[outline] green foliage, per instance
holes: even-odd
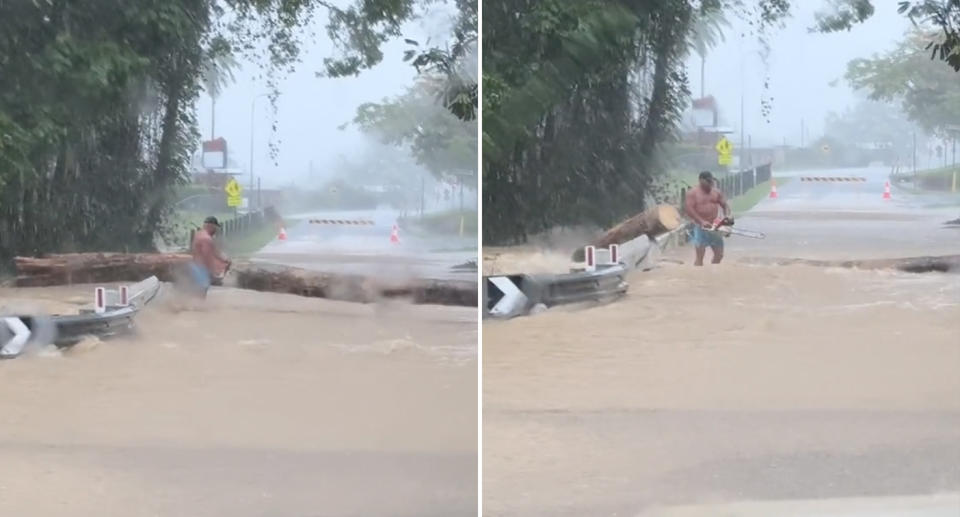
[[[960,71],[960,0],[928,0],[906,1],[900,0],[897,5],[898,12],[906,16],[921,29],[936,29],[929,33],[923,48],[930,53],[929,58],[945,62],[956,71]],[[832,0],[832,12],[818,14],[816,29],[822,32],[832,32],[848,30],[854,25],[863,22],[871,17],[875,11],[873,0]]]
[[[4,2],[0,8],[0,107],[0,259],[19,253],[39,253],[54,250],[149,248],[164,216],[170,186],[182,177],[194,137],[191,105],[198,92],[196,77],[203,52],[203,27],[207,20],[206,10],[192,3],[181,5],[155,0],[83,3],[47,2]]]
[[[918,31],[913,32],[891,52],[869,59],[859,59],[849,62],[846,78],[854,87],[867,91],[872,99],[884,101],[900,101],[903,111],[912,120],[931,133],[943,132],[946,126],[960,121],[960,75],[937,61],[930,61],[926,48],[931,36],[929,31]]]
[[[280,75],[288,72],[300,61],[300,47],[306,28],[320,10],[328,15],[328,29],[341,54],[325,62],[332,75],[352,75],[381,62],[381,44],[399,35],[401,26],[437,0],[358,0],[334,3],[317,0],[104,0],[81,2],[37,0],[0,3],[0,262],[16,254],[40,254],[52,251],[150,249],[167,220],[177,185],[184,181],[190,157],[199,137],[193,112],[201,87],[214,97],[230,78],[238,57],[259,59],[274,90]],[[458,96],[448,104],[459,114],[467,115]]]
[[[477,167],[477,123],[464,121],[458,118],[446,108],[438,103],[430,93],[429,78],[422,78],[417,85],[402,96],[379,104],[369,103],[359,107],[353,122],[363,130],[377,137],[385,144],[407,147],[419,163],[439,177],[449,173],[471,174],[475,178]]]
[[[658,147],[670,139],[688,100],[682,61],[688,52],[691,25],[702,8],[681,0],[665,0],[641,4],[606,0],[575,2],[547,0],[539,2],[492,1],[484,2],[483,79],[484,83],[483,154],[484,241],[493,244],[515,242],[556,225],[594,224],[604,226],[640,209],[655,195],[654,184],[658,169]]]

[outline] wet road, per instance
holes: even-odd
[[[960,276],[789,266],[747,266],[735,262],[746,257],[862,258],[960,252],[960,233],[940,227],[958,209],[893,190],[894,200],[883,201],[883,171],[836,171],[836,176],[862,175],[870,179],[862,184],[811,184],[794,179],[780,189],[780,196],[739,217],[738,226],[768,233],[765,241],[729,238],[726,265],[690,268],[691,248],[680,248],[669,256],[686,264],[668,263],[656,271],[631,275],[629,297],[617,303],[587,310],[555,310],[533,317],[484,322],[484,514],[493,516],[548,515],[671,516],[960,515]]]
[[[765,199],[736,222],[739,227],[765,232],[766,240],[731,238],[726,242],[730,256],[783,256],[796,258],[827,259],[889,258],[960,253],[960,229],[944,227],[942,223],[960,215],[960,196],[938,195],[917,195],[892,187],[892,200],[883,199],[884,185],[890,170],[884,168],[848,169],[830,172],[816,171],[783,174],[791,180],[779,188],[777,199]],[[800,178],[812,176],[855,177],[867,178],[866,182],[804,182]]]
[[[409,278],[450,279],[471,280],[476,278],[476,271],[458,271],[451,268],[469,261],[476,261],[478,256],[476,236],[429,235],[421,232],[409,233],[404,229],[399,230],[399,243],[391,242],[391,230],[399,214],[389,210],[329,212],[313,212],[290,216],[299,222],[287,229],[287,241],[274,240],[251,258],[255,261],[270,262],[327,272],[353,273],[390,280]],[[341,224],[310,224],[311,220],[372,221],[373,225]]]
[[[159,298],[137,317],[138,336],[99,343],[91,339],[64,353],[40,349],[14,360],[0,362],[0,515],[43,517],[147,517],[468,516],[477,514],[477,334],[475,309],[386,303],[366,305],[215,287],[206,303],[192,308]],[[5,307],[66,313],[89,300],[91,287],[0,290]]]

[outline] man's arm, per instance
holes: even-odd
[[[724,217],[728,218],[732,220],[733,216],[732,208],[728,201],[727,197],[720,191],[720,199],[721,205],[724,210]]]

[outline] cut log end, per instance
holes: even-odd
[[[661,204],[633,216],[610,229],[592,243],[596,247],[605,248],[613,244],[622,244],[639,237],[644,234],[652,239],[663,234],[679,228],[683,223],[682,216],[675,206],[665,204]],[[582,262],[584,258],[584,251],[582,247],[572,253],[572,259],[577,262]]]

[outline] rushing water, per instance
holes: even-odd
[[[960,327],[960,276],[789,266],[752,266],[733,264],[700,268],[667,263],[656,271],[631,275],[629,296],[617,303],[588,309],[554,309],[533,317],[484,322],[484,505],[489,515],[634,515],[651,505],[713,502],[746,499],[794,499],[925,493],[960,490]]]
[[[38,351],[0,365],[0,515],[196,516],[351,515],[475,515],[477,474],[476,309],[453,307],[415,306],[399,303],[364,305],[217,288],[205,305],[192,309],[158,300],[137,317],[138,336],[99,343],[92,339],[66,352]],[[4,305],[66,312],[89,296],[87,287],[0,291]]]

